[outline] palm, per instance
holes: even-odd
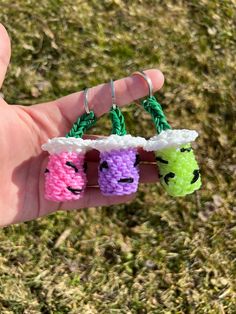
[[[1,156],[0,158],[2,169],[0,180],[0,198],[1,202],[0,215],[0,224],[5,225],[10,223],[28,220],[44,215],[59,209],[76,209],[91,206],[107,205],[130,200],[133,196],[106,197],[102,195],[97,187],[88,187],[84,196],[81,200],[62,203],[56,203],[48,201],[44,197],[44,172],[48,158],[48,153],[42,152],[41,145],[50,138],[58,136],[64,136],[78,116],[84,113],[82,97],[82,93],[78,92],[49,103],[36,105],[29,107],[17,106],[19,105],[10,106],[2,99],[0,99],[0,132]],[[117,104],[122,106],[144,96],[147,92],[147,88],[141,79],[137,77],[129,77],[116,82],[116,96]],[[90,89],[91,101],[91,106],[98,117],[109,110],[111,99],[109,95],[110,91],[108,84],[104,84]],[[0,24],[0,37],[2,37],[2,48],[0,44],[0,87],[4,78],[10,55],[10,43],[5,29]],[[95,152],[91,152],[88,157],[88,185],[96,185],[96,178],[95,174],[98,160],[98,156]],[[153,165],[143,165],[141,168],[141,180],[145,182],[157,180],[157,172]],[[163,82],[163,77],[160,71],[154,70],[149,70],[148,75],[152,77],[155,89],[161,88]],[[152,156],[143,153],[143,159],[152,160]],[[106,100],[103,95],[108,95]]]
[[[2,210],[0,211],[1,217],[1,224],[6,224],[12,221],[22,221],[33,218],[38,216],[41,206],[47,210],[45,203],[40,204],[41,192],[41,176],[39,175],[46,156],[40,152],[38,144],[36,146],[38,134],[32,130],[31,125],[26,122],[27,117],[23,111],[18,106],[9,106],[1,100],[0,111],[0,116],[1,148],[2,146],[1,163],[3,164],[0,184],[2,188],[0,197]]]

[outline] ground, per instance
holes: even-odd
[[[182,198],[173,198],[167,195],[158,184],[140,186],[138,197],[130,204],[106,208],[91,208],[77,212],[60,212],[38,220],[5,228],[0,231],[0,312],[23,314],[49,313],[96,314],[194,313],[231,314],[236,313],[236,255],[235,154],[235,106],[236,32],[236,0],[178,0],[148,0],[103,0],[99,1],[61,0],[21,0],[15,1],[1,0],[0,19],[11,35],[13,53],[10,67],[2,92],[9,103],[31,104],[46,101],[96,84],[123,77],[139,69],[160,68],[166,76],[165,85],[157,95],[172,126],[176,128],[194,128],[201,134],[194,147],[201,169],[203,188],[196,194]],[[154,135],[149,116],[132,104],[123,110],[130,133],[148,136]],[[109,134],[110,128],[107,117],[103,117],[92,133]]]

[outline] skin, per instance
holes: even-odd
[[[69,130],[79,115],[84,114],[83,99],[83,92],[78,92],[50,102],[25,107],[20,105],[8,105],[4,99],[0,98],[0,145],[1,149],[0,160],[1,167],[0,186],[0,227],[37,218],[59,210],[79,209],[94,206],[106,206],[131,201],[135,195],[121,196],[103,196],[98,188],[96,175],[99,162],[99,154],[95,151],[89,152],[86,157],[88,164],[88,187],[82,200],[59,203],[49,201],[44,198],[44,173],[48,159],[48,153],[41,150],[41,145],[51,138],[65,135]],[[115,81],[116,99],[117,105],[123,106],[147,95],[148,89],[144,80],[138,76],[132,76]],[[111,104],[110,84],[102,84],[89,89],[89,107],[94,110],[97,117],[109,111]],[[6,30],[0,23],[0,89],[2,86],[9,62],[11,53],[10,40]],[[148,162],[140,165],[141,182],[154,182],[158,180],[158,174],[153,153],[146,153],[141,151],[141,161]],[[155,91],[159,90],[165,81],[163,75],[159,70],[154,69],[145,71],[151,79]]]

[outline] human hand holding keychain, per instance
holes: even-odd
[[[133,198],[133,194],[121,196],[103,196],[97,186],[97,179],[96,175],[99,163],[99,153],[92,151],[87,153],[88,170],[87,174],[89,187],[83,198],[77,201],[55,203],[44,199],[44,172],[48,162],[48,153],[42,151],[41,145],[47,142],[49,138],[65,136],[69,131],[74,122],[85,113],[83,102],[84,96],[83,90],[50,102],[31,106],[9,105],[4,99],[0,98],[0,126],[1,136],[0,140],[1,150],[0,160],[1,164],[0,189],[0,225],[2,226],[33,219],[46,215],[61,209],[67,210],[121,203],[129,201]],[[116,102],[118,106],[128,105],[134,101],[147,95],[147,88],[138,77],[127,77],[114,82],[116,93]],[[90,100],[91,108],[98,117],[110,110],[111,98],[110,84],[102,84],[90,89]],[[0,24],[0,88],[4,79],[10,57],[10,40],[4,27]],[[140,182],[154,182],[158,180],[157,170],[155,164],[142,164],[140,168]],[[153,69],[146,72],[152,80],[155,91],[161,88],[164,82],[163,74],[158,70]],[[141,160],[154,161],[154,154],[141,151]]]

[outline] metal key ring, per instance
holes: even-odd
[[[137,71],[133,73],[132,76],[134,75],[138,75],[142,77],[142,79],[143,77],[148,86],[149,93],[149,97],[152,97],[153,95],[153,88],[152,79],[151,81],[150,77],[148,77],[146,73],[142,71]]]
[[[88,102],[88,90],[90,89],[86,88],[84,91],[84,108],[87,114],[91,113],[90,112]]]
[[[110,80],[111,91],[112,99],[112,108],[115,109],[117,107],[115,99],[115,91],[114,82],[111,78]]]

